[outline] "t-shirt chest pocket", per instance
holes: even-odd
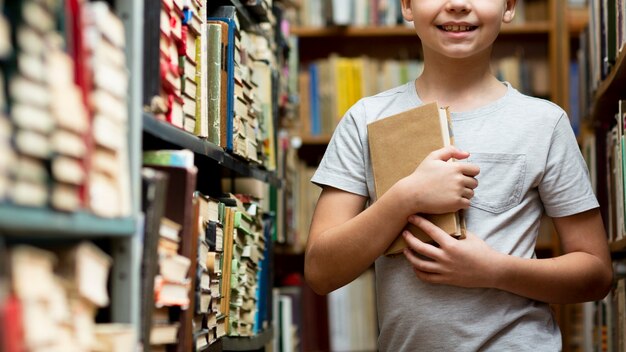
[[[480,172],[477,177],[478,183],[478,187],[474,190],[475,194],[471,201],[471,206],[483,210],[494,213],[501,213],[514,207],[520,203],[521,199],[525,176],[526,168],[526,155],[520,154],[480,153],[472,153],[466,161],[480,166]]]

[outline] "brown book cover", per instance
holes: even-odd
[[[429,103],[368,124],[369,145],[377,199],[381,196],[399,180],[411,174],[431,151],[453,144],[453,140],[451,132],[449,115],[447,109],[438,107],[437,103]],[[462,212],[458,212],[434,215],[430,214],[423,215],[429,220],[451,235],[458,236],[464,236],[465,226]],[[386,255],[397,254],[405,248],[406,244],[402,236],[398,236],[385,252]],[[415,236],[424,242],[432,242],[431,238],[417,227],[408,223],[406,228]]]
[[[224,240],[222,263],[222,275],[221,296],[222,298],[220,307],[220,311],[226,315],[224,326],[228,327],[229,325],[231,286],[231,274],[232,268],[233,246],[234,219],[235,208],[226,206],[225,208],[224,235],[223,242]]]

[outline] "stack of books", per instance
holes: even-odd
[[[183,18],[183,6],[182,1],[161,0],[160,27],[160,43],[159,45],[160,61],[161,94],[154,99],[151,107],[157,118],[161,118],[174,125],[180,128],[184,128],[184,118],[181,79],[181,74],[179,66],[179,47],[184,48],[183,28],[182,24]]]
[[[126,98],[128,90],[128,75],[124,56],[125,39],[124,26],[121,20],[113,14],[106,3],[97,2],[86,4],[86,33],[89,33],[89,40],[85,40],[88,60],[91,64],[91,77],[93,85],[89,94],[89,100],[93,109],[93,119],[92,123],[94,144],[89,177],[89,205],[93,212],[101,216],[110,217],[129,216],[131,211],[128,147],[128,114]]]
[[[221,297],[220,287],[222,274],[221,269],[221,263],[223,247],[223,231],[219,216],[220,202],[215,198],[202,195],[197,192],[197,198],[199,202],[199,234],[197,279],[196,298],[196,311],[194,331],[196,338],[196,347],[201,349],[201,344],[211,344],[225,334],[225,315],[220,311]]]
[[[18,18],[17,33],[15,71],[8,79],[8,92],[11,103],[10,115],[13,126],[15,153],[13,183],[9,190],[9,198],[16,204],[28,206],[44,206],[48,204],[49,198],[48,185],[50,177],[46,164],[52,156],[51,135],[55,128],[55,121],[52,112],[52,91],[48,83],[49,66],[45,54],[44,37],[55,35],[56,20],[53,13],[54,9],[33,0],[13,4],[13,14]]]
[[[19,245],[9,249],[9,260],[12,280],[11,285],[22,308],[21,316],[24,344],[28,350],[50,349],[61,350],[94,350],[100,342],[96,334],[98,330],[95,319],[98,308],[107,306],[109,302],[107,287],[107,280],[112,262],[111,258],[90,242],[84,242],[72,247],[58,250],[54,252],[27,245]],[[132,328],[125,326],[125,330],[132,332]]]
[[[47,206],[64,211],[87,210],[104,217],[121,217],[130,215],[130,189],[127,140],[127,111],[126,96],[128,87],[123,24],[111,11],[106,3],[79,3],[74,0],[58,4],[29,0],[11,2],[5,5],[6,14],[14,19],[12,27],[0,19],[0,56],[6,55],[8,49],[7,36],[9,31],[15,31],[15,53],[2,62],[0,81],[6,79],[8,105],[4,100],[4,92],[0,90],[0,136],[12,136],[12,143],[8,143],[8,138],[0,137],[0,152],[3,162],[0,166],[0,198],[21,206],[43,207]]]
[[[189,280],[187,276],[190,265],[190,259],[179,254],[180,233],[181,225],[165,217],[161,221],[158,246],[158,257],[159,271],[154,280],[155,308],[153,315],[152,326],[149,340],[151,347],[178,343],[178,335],[179,323],[176,318],[177,309],[186,309],[189,305]]]
[[[205,82],[207,76],[203,73],[207,66],[206,45],[205,25],[206,11],[206,4],[198,0],[190,0],[185,4],[183,22],[184,42],[183,47],[179,47],[179,64],[182,73],[181,80],[184,119],[183,124],[184,129],[189,132],[205,138],[208,136],[208,127],[206,121],[205,103],[203,98],[206,94]]]

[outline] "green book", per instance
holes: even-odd
[[[194,153],[189,150],[184,149],[182,150],[159,150],[143,151],[143,165],[152,165],[176,167],[190,169],[194,167]]]
[[[221,111],[222,59],[222,25],[214,23],[208,23],[208,66],[206,70],[208,77],[208,140],[216,145],[220,145],[220,131],[221,125],[220,121]]]
[[[234,219],[234,227],[246,233],[246,235],[252,235],[252,226],[251,226],[254,220],[247,213],[240,211],[236,211]]]

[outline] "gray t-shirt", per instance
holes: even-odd
[[[473,111],[451,114],[455,145],[471,154],[468,161],[480,166],[479,184],[466,215],[466,227],[498,251],[523,258],[533,258],[540,220],[543,212],[552,217],[563,217],[599,207],[590,184],[587,170],[565,111],[548,101],[523,95],[506,83],[508,88],[504,97]],[[404,256],[387,257],[381,256],[375,261],[377,305],[380,332],[379,349],[383,351],[561,351],[561,336],[548,304],[529,299],[497,289],[469,288],[428,284],[417,279]],[[352,107],[340,121],[324,156],[311,182],[331,186],[375,200],[373,179],[368,144],[367,123],[422,105],[413,82],[404,85],[361,100]]]

